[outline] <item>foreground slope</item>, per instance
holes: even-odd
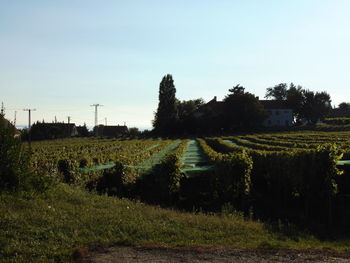
[[[226,247],[243,249],[276,248],[294,248],[298,249],[315,248],[320,249],[326,247],[338,250],[347,249],[350,245],[349,241],[329,242],[322,242],[309,235],[294,233],[291,237],[277,232],[269,232],[263,223],[246,220],[241,216],[228,209],[222,216],[187,213],[145,205],[141,203],[128,200],[96,195],[74,187],[60,184],[52,189],[44,196],[24,196],[5,193],[0,194],[0,262],[41,262],[54,261],[58,262],[67,260],[76,248],[86,248],[98,246],[163,246],[170,247],[179,246]]]

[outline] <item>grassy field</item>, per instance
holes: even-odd
[[[248,249],[261,248],[297,248],[301,249],[314,248],[330,248],[338,250],[348,249],[350,245],[350,240],[334,241],[321,241],[310,235],[292,231],[292,235],[282,234],[286,232],[269,231],[267,226],[262,223],[245,219],[238,213],[233,212],[228,209],[222,215],[206,215],[199,213],[183,213],[178,211],[149,206],[138,202],[113,197],[101,196],[67,185],[59,184],[43,196],[28,196],[0,193],[0,262],[59,262],[68,260],[74,249],[92,247],[97,245],[108,246],[118,245],[127,246],[137,245],[228,247]]]

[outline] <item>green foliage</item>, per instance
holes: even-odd
[[[258,99],[252,93],[244,92],[244,88],[238,85],[229,91],[232,92],[224,98],[224,103],[225,109],[223,118],[225,119],[224,125],[227,130],[232,129],[239,129],[260,126],[266,116],[266,114]]]
[[[15,137],[15,128],[11,125],[0,115],[0,190],[23,191],[37,191],[41,192],[46,190],[49,186],[50,182],[49,178],[46,177],[39,173],[35,173],[30,170],[30,150],[24,147],[18,137]]]
[[[176,91],[173,80],[172,75],[168,74],[164,76],[160,84],[159,91],[159,100],[157,112],[155,114],[155,118],[153,124],[155,131],[162,135],[170,134],[174,133],[178,119],[178,113],[176,97]]]
[[[319,142],[305,149],[298,149],[294,150],[285,146],[268,146],[274,144],[272,138],[276,137],[287,138],[288,134],[284,135],[264,135],[271,140],[263,142],[251,142],[247,141],[258,136],[240,136],[247,139],[245,145],[238,145],[239,141],[235,140],[231,145],[219,139],[205,139],[215,150],[223,152],[228,157],[230,152],[237,153],[246,151],[252,162],[252,167],[250,175],[250,205],[254,206],[255,212],[261,215],[269,215],[269,217],[286,218],[297,220],[304,218],[311,221],[316,221],[329,224],[332,220],[333,211],[332,206],[339,207],[334,199],[338,193],[341,171],[339,171],[336,165],[338,161],[342,158],[342,150],[335,144],[325,144],[328,138],[319,138]],[[299,139],[303,139],[303,134],[297,134]],[[226,166],[223,170],[230,170]],[[225,182],[221,188],[222,190],[225,186]],[[338,138],[340,142],[344,139]],[[319,144],[324,139],[323,144]],[[299,146],[306,144],[302,143]]]
[[[350,108],[350,103],[344,102],[343,102],[339,104],[338,107],[339,109],[344,110],[349,110]]]
[[[287,91],[286,99],[288,104],[293,110],[294,116],[298,122],[302,117],[303,115],[303,106],[304,100],[303,89],[301,85],[296,86],[292,83],[291,83],[289,88]]]
[[[350,123],[350,118],[344,117],[340,117],[342,118],[325,118],[324,123],[331,125],[349,125]]]
[[[178,114],[179,118],[178,125],[177,129],[179,133],[194,133],[198,130],[198,125],[200,125],[200,121],[195,117],[195,113],[200,109],[200,107],[204,105],[204,102],[202,98],[198,99],[185,101],[177,101]]]
[[[87,249],[95,244],[107,247],[121,245],[167,247],[206,247],[210,248],[227,247],[242,249],[254,249],[267,246],[262,244],[267,244],[271,247],[303,249],[320,249],[327,247],[334,249],[349,249],[349,240],[328,242],[319,240],[307,234],[300,237],[299,241],[295,241],[280,233],[269,232],[264,223],[244,220],[242,216],[227,206],[223,210],[225,216],[219,216],[189,213],[149,206],[125,199],[96,195],[71,186],[61,184],[49,190],[46,196],[40,196],[30,200],[12,194],[0,193],[0,262],[68,262],[72,253],[75,248]]]
[[[132,127],[128,129],[129,131],[129,135],[132,136],[137,137],[135,136],[140,136],[141,134],[140,130],[136,127]]]
[[[31,138],[34,140],[38,140],[53,139],[70,137],[73,131],[72,132],[73,125],[70,125],[66,123],[50,123],[40,122],[38,121],[32,125],[30,132]]]
[[[209,159],[215,166],[215,172],[216,184],[215,189],[220,197],[222,202],[234,202],[239,203],[243,202],[245,196],[249,195],[251,186],[251,172],[253,165],[252,159],[245,151],[239,152],[235,152],[227,154],[222,154],[215,151],[207,145],[203,139],[198,139],[202,148]]]
[[[139,192],[142,198],[148,202],[166,204],[168,205],[177,203],[181,180],[184,176],[181,171],[181,165],[180,158],[183,152],[184,148],[187,143],[187,140],[184,140],[178,147],[175,152],[172,152],[166,155],[165,158],[148,173],[139,178],[138,184]]]
[[[266,95],[265,93],[265,98],[272,98],[276,100],[285,100],[287,99],[287,95],[288,85],[285,83],[281,83],[277,85],[276,86],[267,88]]]
[[[302,112],[302,117],[306,119],[309,122],[315,123],[319,120],[323,120],[329,113],[331,109],[331,102],[330,95],[326,92],[315,92],[307,90],[303,90],[304,102],[303,101]]]
[[[116,161],[114,168],[104,170],[101,177],[97,179],[96,186],[96,190],[101,194],[105,193],[112,196],[119,196],[121,197],[126,195],[127,196],[136,181],[136,176],[135,172],[124,165],[120,161]]]
[[[289,106],[293,109],[294,115],[298,121],[304,119],[311,123],[315,123],[319,120],[323,120],[329,113],[331,109],[331,99],[329,94],[325,91],[321,92],[315,92],[308,90],[304,89],[300,86],[295,86],[292,82],[289,87],[286,83],[282,83],[273,87],[267,88],[265,98],[272,98],[276,100],[283,100],[287,102]]]

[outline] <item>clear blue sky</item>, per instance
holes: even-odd
[[[263,97],[267,87],[283,82],[299,84],[310,90],[330,92],[334,106],[343,101],[350,102],[350,50],[350,1],[344,0],[239,0],[215,1],[211,0],[145,1],[112,1],[66,0],[54,1],[0,0],[0,100],[5,102],[7,119],[13,120],[14,110],[17,109],[17,124],[27,124],[27,112],[22,112],[22,108],[37,108],[32,120],[52,121],[56,115],[59,121],[67,121],[66,116],[71,116],[73,123],[94,125],[94,109],[88,105],[99,103],[105,105],[99,109],[99,122],[104,123],[105,116],[109,124],[122,124],[125,120],[128,126],[151,127],[152,114],[157,109],[159,84],[164,74],[173,74],[179,100],[201,98],[207,101],[216,96],[221,100],[233,85],[241,84],[250,92]]]

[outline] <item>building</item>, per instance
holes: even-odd
[[[199,109],[194,113],[194,117],[196,118],[200,118],[208,113],[216,115],[220,115],[224,113],[225,109],[225,106],[223,101],[217,101],[217,97],[215,96],[212,100],[205,104],[199,107]]]
[[[289,107],[286,101],[270,100],[259,100],[260,104],[262,105],[266,112],[267,116],[263,123],[263,126],[268,127],[279,127],[292,126],[294,122],[293,110]],[[198,111],[194,115],[195,118],[200,118],[206,114],[210,114],[213,116],[219,116],[225,113],[225,105],[223,101],[217,101],[216,95],[212,100],[200,107]]]
[[[263,121],[263,126],[268,127],[275,127],[292,126],[294,122],[293,110],[288,106],[286,101],[270,100],[259,100],[259,101],[264,108],[267,113],[267,118]]]
[[[31,136],[33,140],[52,139],[71,137],[77,136],[78,132],[74,123],[52,123],[38,122],[34,124],[33,124],[31,128]]]

